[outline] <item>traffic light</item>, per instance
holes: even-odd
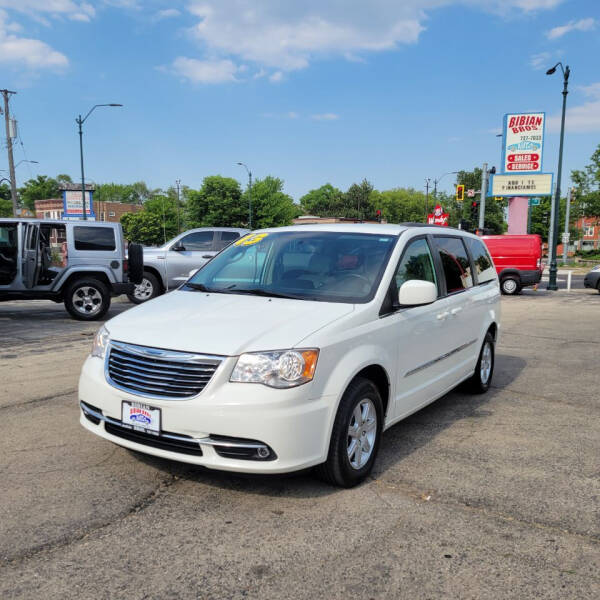
[[[471,203],[471,217],[472,223],[477,223],[478,221],[478,209],[479,201],[474,199]]]
[[[461,203],[464,199],[464,192],[465,186],[462,184],[456,186],[456,200]]]

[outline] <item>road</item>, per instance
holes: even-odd
[[[0,598],[27,599],[343,598],[595,599],[600,598],[600,457],[599,350],[600,295],[592,291],[550,292],[526,290],[522,295],[502,299],[503,321],[492,390],[482,397],[455,391],[385,432],[374,476],[352,490],[333,489],[313,479],[309,473],[272,477],[244,477],[191,467],[132,453],[89,434],[79,425],[76,388],[79,371],[98,325],[72,322],[59,304],[25,302],[0,304],[0,472]],[[131,306],[115,302],[111,316]]]

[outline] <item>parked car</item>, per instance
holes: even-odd
[[[38,299],[46,299],[64,303],[66,309],[73,318],[80,320],[99,320],[109,309],[112,295],[127,294],[133,291],[135,283],[141,281],[143,262],[143,251],[140,245],[130,243],[127,257],[121,224],[116,223],[85,221],[59,221],[28,219],[0,219],[0,301]]]
[[[465,382],[477,394],[488,390],[492,377],[500,317],[500,293],[497,275],[487,249],[479,238],[463,231],[431,226],[351,224],[347,225],[303,225],[258,231],[239,239],[215,257],[178,290],[115,317],[99,330],[81,373],[79,391],[82,425],[98,436],[137,451],[217,469],[255,473],[281,473],[315,466],[319,476],[334,484],[352,487],[371,472],[384,430]]]
[[[600,293],[600,265],[596,266],[591,271],[587,273],[584,279],[584,287],[587,288],[597,289]]]
[[[510,295],[519,293],[523,287],[535,285],[540,282],[543,270],[542,259],[542,237],[536,234],[512,235],[506,235],[486,235],[482,237],[492,257],[498,273],[502,293]]]
[[[184,232],[158,248],[144,248],[144,271],[142,280],[128,296],[131,301],[137,304],[147,301],[165,292],[177,287],[187,280],[190,271],[201,267],[222,249],[248,232],[248,229],[232,228],[198,228]]]

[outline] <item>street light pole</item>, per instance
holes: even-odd
[[[426,182],[425,186],[426,190],[425,203],[425,222],[427,225],[428,221],[428,204],[429,190],[431,179],[426,177],[425,182]]]
[[[177,226],[178,235],[181,231],[180,230],[180,183],[181,183],[179,179],[176,180],[177,198],[177,222],[178,228]]]
[[[437,204],[437,186],[440,181],[447,175],[452,174],[456,174],[459,172],[446,172],[436,179],[434,179],[434,199]]]
[[[252,174],[250,170],[246,164],[239,161],[237,164],[244,167],[247,171],[249,180],[248,193],[249,198],[248,215],[248,228],[252,230]]]
[[[81,114],[76,118],[76,122],[78,125],[78,129],[80,144],[81,181],[82,191],[82,206],[83,220],[87,220],[86,208],[85,189],[84,166],[82,136],[83,136],[82,125],[97,107],[122,107],[122,104],[112,103],[107,104],[102,104],[94,105],[89,111],[86,116],[82,118]]]
[[[555,217],[552,230],[552,242],[550,246],[550,260],[549,281],[547,286],[547,290],[558,291],[557,278],[557,259],[556,255],[559,224],[560,193],[562,166],[566,106],[566,102],[568,91],[568,82],[570,74],[570,69],[568,65],[563,68],[562,62],[559,62],[545,73],[551,76],[556,70],[557,66],[560,66],[563,73],[563,94],[560,137],[558,165],[556,185],[553,206]]]

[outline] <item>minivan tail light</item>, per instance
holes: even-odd
[[[128,272],[128,259],[124,259],[123,262],[123,272],[126,273]]]

